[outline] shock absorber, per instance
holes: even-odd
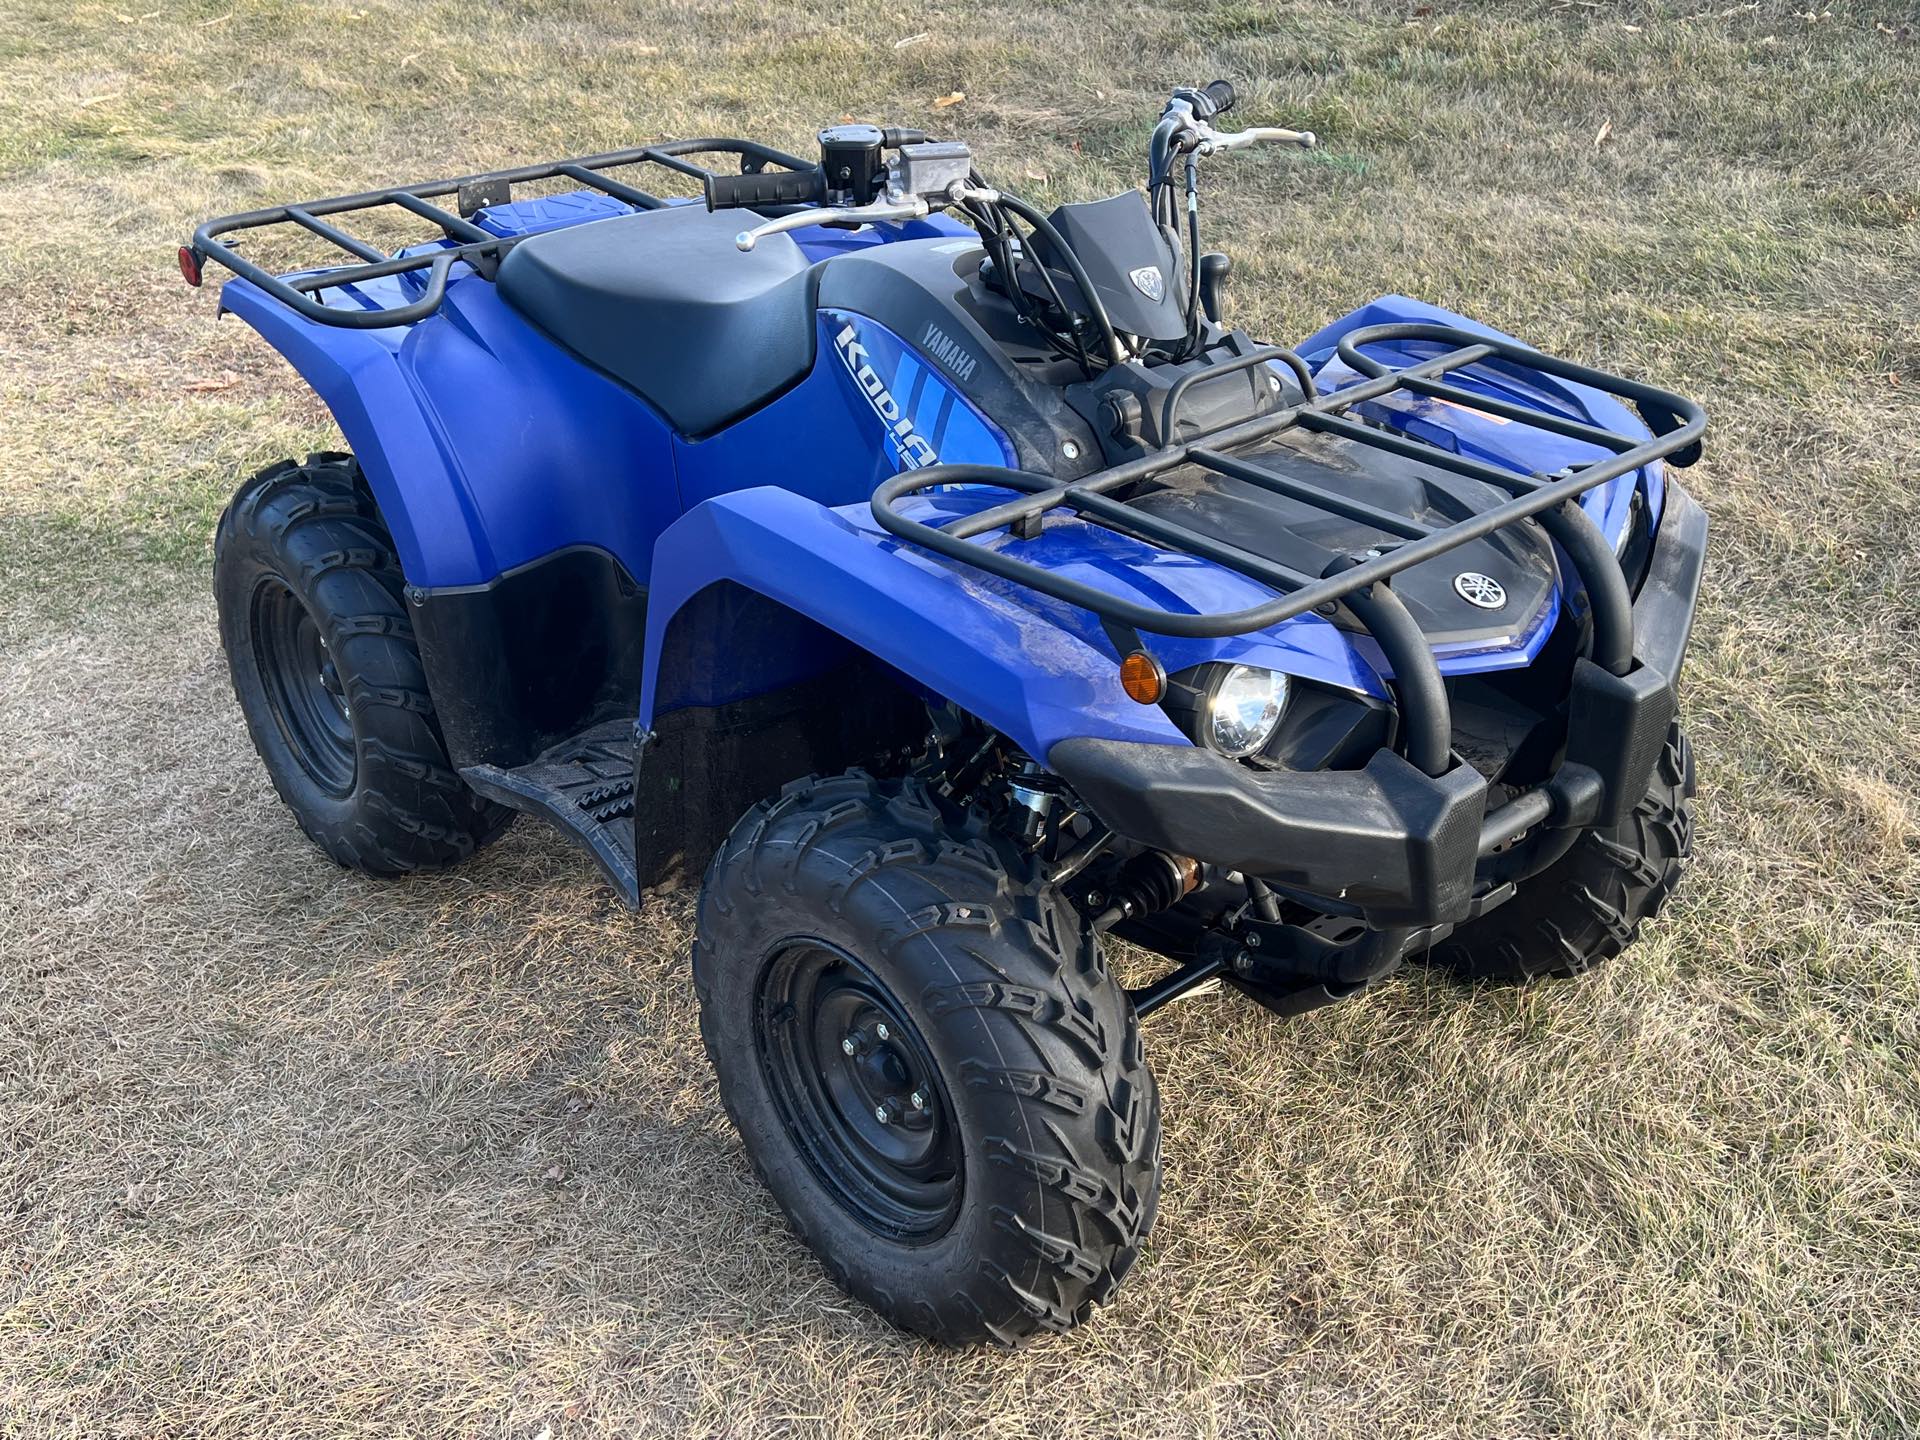
[[[1130,858],[1122,867],[1106,899],[1106,906],[1092,921],[1094,929],[1104,931],[1123,920],[1135,919],[1170,907],[1197,887],[1200,874],[1199,864],[1191,858],[1158,851],[1148,851]]]
[[[1011,798],[1020,810],[1023,842],[1029,846],[1037,845],[1046,837],[1057,799],[1063,787],[1061,780],[1029,761],[1020,774],[1010,779],[1008,785]]]

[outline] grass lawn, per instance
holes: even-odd
[[[0,1436],[670,1435],[1037,1436],[1911,1434],[1920,1429],[1920,365],[1920,23],[1909,3],[1411,3],[1206,0],[1177,9],[1043,0],[799,8],[757,0],[492,5],[406,0],[0,0]],[[273,353],[178,280],[173,248],[210,214],[688,133],[749,134],[793,150],[842,114],[964,135],[990,178],[1041,201],[1099,196],[1136,181],[1159,96],[1220,73],[1241,83],[1241,118],[1318,130],[1320,153],[1256,152],[1219,163],[1208,237],[1233,253],[1236,318],[1283,341],[1388,290],[1458,309],[1538,344],[1700,396],[1713,418],[1707,460],[1686,479],[1714,517],[1713,557],[1685,695],[1702,777],[1697,861],[1678,899],[1625,961],[1581,981],[1524,992],[1465,991],[1416,970],[1357,1002],[1289,1022],[1217,997],[1171,1007],[1147,1027],[1166,1110],[1164,1203],[1145,1258],[1094,1324],[1013,1354],[938,1352],[891,1331],[828,1284],[756,1183],[711,1090],[687,971],[690,901],[669,894],[635,921],[559,837],[528,820],[465,869],[395,885],[338,872],[312,849],[274,798],[232,703],[208,590],[211,529],[238,479],[281,456],[336,445],[328,417]]]

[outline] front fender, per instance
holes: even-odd
[[[711,697],[715,676],[691,673],[685,661],[663,663],[673,620],[702,590],[726,581],[756,592],[826,628],[1003,733],[1033,756],[1044,759],[1055,742],[1074,735],[1159,744],[1188,744],[1159,708],[1135,703],[1120,688],[1116,656],[979,583],[983,577],[956,571],[932,556],[895,542],[872,522],[865,505],[831,508],[778,488],[764,487],[725,494],[694,507],[663,535],[655,552],[640,719],[649,728],[661,714]],[[727,665],[725,649],[713,664]]]
[[[1603,458],[1607,452],[1596,446],[1475,412],[1444,401],[1404,393],[1361,406],[1358,413],[1449,451],[1466,454],[1527,474],[1548,474]],[[1650,435],[1641,418],[1614,395],[1511,365],[1493,365],[1454,376],[1455,383],[1630,436]],[[1384,295],[1326,326],[1295,347],[1313,370],[1322,390],[1337,390],[1362,378],[1337,357],[1336,344],[1351,331],[1376,324],[1415,321],[1444,325],[1506,341],[1517,338],[1467,317],[1403,295]],[[1657,460],[1639,472],[1599,485],[1582,496],[1580,502],[1611,542],[1620,538],[1636,487],[1643,485],[1651,515],[1657,522],[1664,497],[1665,467]],[[1434,347],[1416,344],[1375,351],[1380,358],[1404,365],[1425,357]]]

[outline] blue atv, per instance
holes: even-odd
[[[179,255],[189,282],[211,261],[236,273],[220,293],[326,400],[353,451],[275,465],[244,484],[218,524],[214,586],[236,694],[275,787],[309,837],[340,865],[389,876],[460,862],[531,811],[581,843],[625,902],[704,866],[692,967],[719,1092],[763,1180],[834,1279],[901,1327],[948,1342],[1013,1341],[1080,1322],[1135,1262],[1157,1209],[1161,1116],[1138,1022],[1178,997],[1223,986],[1284,1015],[1354,995],[1412,959],[1487,982],[1575,974],[1620,952],[1673,890],[1689,852],[1693,771],[1675,697],[1702,571],[1706,517],[1668,473],[1697,459],[1705,419],[1686,398],[1545,354],[1463,318],[1402,297],[1382,297],[1290,349],[1255,340],[1227,319],[1228,258],[1200,245],[1202,163],[1258,141],[1311,146],[1306,132],[1220,129],[1231,86],[1176,90],[1152,133],[1145,188],[1045,212],[982,179],[964,143],[854,123],[822,130],[814,160],[739,139],[696,139],[257,211],[208,222]],[[328,265],[278,274],[240,249],[268,226],[330,247]],[[368,211],[416,216],[430,237],[389,254],[341,226]],[[1165,974],[1126,989],[1104,951],[1113,935],[1166,957]]]

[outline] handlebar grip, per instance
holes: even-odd
[[[816,204],[825,199],[824,175],[817,167],[802,171],[772,170],[736,176],[709,175],[705,182],[705,200],[709,212],[725,208],[747,208],[791,204]]]
[[[1235,90],[1231,82],[1224,79],[1217,79],[1204,87],[1203,92],[1213,104],[1215,115],[1224,114],[1231,110],[1236,100]]]

